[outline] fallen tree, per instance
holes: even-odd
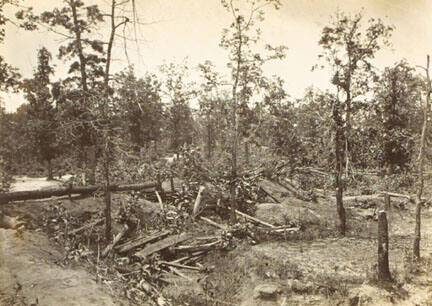
[[[12,201],[33,200],[38,199],[49,198],[55,196],[63,196],[75,194],[90,194],[94,193],[98,191],[103,191],[105,187],[103,186],[71,186],[67,187],[57,188],[43,190],[23,191],[0,193],[0,204],[5,204]],[[130,191],[153,192],[159,185],[155,182],[148,182],[141,184],[115,185],[109,185],[109,190],[113,192]]]

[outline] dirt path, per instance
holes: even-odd
[[[62,258],[61,252],[54,247],[46,237],[38,233],[0,229],[0,305],[50,305],[54,306],[63,305],[122,305],[119,301],[115,301],[105,289],[94,281],[93,276],[83,269],[66,268],[59,265]]]

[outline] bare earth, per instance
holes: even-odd
[[[129,303],[115,297],[108,284],[97,284],[94,275],[78,266],[63,266],[62,262],[64,255],[63,250],[52,242],[44,235],[36,230],[27,230],[23,231],[0,229],[0,305],[128,305]],[[278,262],[293,264],[308,280],[308,275],[315,281],[318,274],[329,275],[329,271],[339,278],[350,280],[359,279],[358,287],[354,289],[356,295],[369,297],[363,305],[432,305],[432,271],[420,274],[403,287],[407,292],[406,297],[392,303],[384,291],[362,282],[367,272],[376,261],[376,240],[372,237],[356,237],[354,232],[350,237],[338,239],[323,239],[310,242],[301,241],[267,242],[254,246],[248,247],[246,251],[239,250],[238,265],[259,261]],[[391,218],[390,236],[391,242],[390,257],[391,269],[399,277],[403,277],[405,266],[404,258],[406,250],[410,251],[412,244],[412,234],[414,227],[413,211],[410,209],[402,214],[395,212]],[[335,305],[331,299],[325,300],[321,297],[293,295],[288,299],[281,297],[276,301],[267,303],[253,299],[253,290],[257,283],[251,278],[238,294],[242,305]],[[422,256],[429,259],[432,255],[432,209],[424,209],[422,226]],[[21,178],[14,184],[14,190],[27,190],[57,186],[60,182],[29,178]],[[29,215],[34,219],[40,217],[42,203],[23,203],[19,210]],[[82,205],[91,206],[90,200],[71,204],[71,209],[82,209]],[[372,219],[362,223],[373,230],[376,224]],[[270,280],[272,271],[268,271]]]

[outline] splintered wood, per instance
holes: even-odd
[[[145,258],[150,255],[156,252],[158,252],[167,248],[175,245],[179,243],[192,238],[193,237],[191,234],[183,233],[182,234],[170,236],[155,243],[151,244],[147,246],[143,249],[135,253],[134,255],[141,258]]]

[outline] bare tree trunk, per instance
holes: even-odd
[[[53,176],[52,161],[51,159],[48,159],[47,162],[48,173],[47,180],[53,180]]]
[[[236,190],[237,170],[238,131],[237,109],[238,105],[238,97],[237,88],[239,83],[240,77],[240,72],[242,60],[242,52],[243,40],[241,24],[241,19],[236,17],[236,26],[238,31],[239,43],[236,54],[236,72],[234,78],[234,82],[232,90],[233,106],[232,116],[233,134],[231,153],[232,160],[231,161],[231,180],[230,189],[231,211],[231,219],[234,223],[236,219],[236,214],[235,212],[237,208]]]
[[[210,160],[212,156],[212,127],[210,123],[208,123],[207,128],[207,156],[208,160]],[[210,120],[209,116],[207,119],[208,120]]]
[[[391,276],[389,268],[389,261],[388,257],[389,251],[388,225],[387,221],[386,211],[380,211],[378,217],[378,281],[387,281],[391,280]]]
[[[335,101],[335,105],[333,107],[333,118],[335,122],[336,126],[335,137],[335,145],[336,167],[335,171],[336,195],[336,203],[339,220],[338,228],[341,235],[345,235],[346,231],[346,218],[345,211],[343,203],[343,192],[344,186],[342,178],[343,172],[344,139],[343,124],[340,112],[340,105],[339,101]]]
[[[105,156],[104,168],[105,172],[105,237],[107,242],[110,242],[112,237],[111,236],[111,192],[109,187],[110,183],[109,164],[109,156]]]
[[[95,145],[92,145],[87,148],[88,152],[88,156],[87,159],[88,163],[87,167],[88,175],[88,184],[93,185],[96,183],[96,178],[97,158],[97,153],[96,151],[97,149]]]
[[[431,82],[429,73],[430,59],[429,54],[427,57],[426,75],[427,79],[427,87],[426,100],[424,104],[423,123],[420,141],[420,147],[418,161],[419,161],[418,166],[419,175],[418,184],[418,188],[416,198],[416,213],[415,236],[413,246],[413,254],[416,259],[420,259],[420,252],[421,230],[421,210],[423,202],[422,197],[423,190],[424,186],[424,163],[425,139],[427,130],[427,126],[429,114],[430,102],[430,97],[432,90]]]
[[[246,165],[249,165],[250,153],[249,147],[249,143],[247,140],[245,143],[245,161]]]

